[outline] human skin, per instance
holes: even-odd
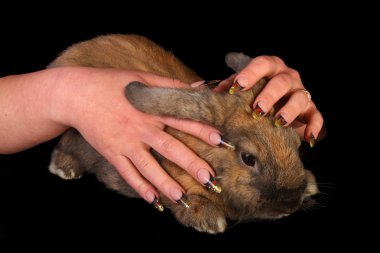
[[[57,137],[70,127],[77,129],[86,140],[115,167],[124,179],[149,203],[159,196],[157,189],[175,202],[185,194],[183,188],[164,171],[150,153],[152,148],[187,171],[202,184],[207,183],[211,176],[215,176],[213,169],[183,144],[163,130],[166,125],[191,134],[214,146],[220,143],[220,134],[218,130],[210,126],[197,122],[148,115],[138,111],[124,98],[124,86],[132,81],[139,81],[151,86],[182,88],[189,85],[176,80],[161,77],[147,73],[121,70],[78,67],[61,67],[25,74],[4,77],[0,79],[0,154],[7,154],[21,151]],[[298,73],[285,65],[281,59],[271,56],[256,57],[238,74],[233,75],[220,84],[216,91],[228,89],[233,84],[238,82],[243,88],[241,92],[250,88],[263,76],[270,79],[266,87],[257,98],[253,105],[254,109],[258,103],[266,113],[282,96],[287,96],[287,103],[275,114],[284,116],[287,123],[282,127],[297,123],[299,135],[310,142],[311,133],[317,139],[323,124],[323,119],[313,102],[308,99],[303,92],[292,92],[304,87]]]

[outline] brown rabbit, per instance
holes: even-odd
[[[170,128],[165,130],[184,143],[206,161],[215,169],[218,181],[223,190],[220,194],[211,191],[198,183],[185,171],[158,154],[155,154],[164,169],[183,186],[192,205],[188,208],[178,205],[163,197],[163,204],[171,209],[176,218],[184,225],[193,227],[198,230],[212,233],[223,232],[227,226],[226,219],[241,221],[257,218],[267,218],[274,219],[289,215],[299,209],[307,199],[318,192],[314,176],[304,168],[298,153],[300,139],[292,128],[275,128],[272,116],[253,119],[251,105],[255,97],[265,84],[263,80],[251,90],[232,95],[213,92],[207,88],[191,89],[149,88],[142,83],[132,82],[125,89],[126,97],[137,109],[150,114],[171,116],[176,118],[197,120],[217,127],[227,139],[237,146],[234,150],[212,147],[194,137]],[[110,67],[146,71],[190,83],[201,79],[175,57],[144,37],[133,35],[110,35],[100,37],[74,45],[66,51],[49,66],[77,66]],[[72,129],[63,135],[52,156],[50,171],[66,179],[79,178],[85,171],[96,174],[97,178],[110,188],[129,197],[139,197],[135,191],[125,182],[114,168],[86,142],[76,130]],[[243,67],[250,59],[242,54],[230,54],[226,59],[228,64],[237,70]]]

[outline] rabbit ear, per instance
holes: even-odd
[[[125,89],[125,94],[130,103],[137,109],[144,112],[155,115],[168,116],[183,119],[190,119],[199,121],[217,126],[221,126],[224,121],[224,94],[215,93],[208,89],[191,90],[185,89],[179,89],[155,87],[151,88],[140,82],[131,82]]]
[[[229,52],[225,57],[225,61],[227,66],[234,70],[234,71],[238,73],[239,72],[248,65],[251,60],[251,59],[249,56],[242,53],[234,52]]]

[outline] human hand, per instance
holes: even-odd
[[[208,164],[189,149],[182,143],[163,130],[166,125],[187,133],[194,135],[210,145],[217,146],[221,141],[220,132],[213,127],[197,122],[149,115],[136,110],[127,100],[124,94],[125,86],[132,81],[139,81],[151,86],[183,88],[189,86],[176,80],[160,77],[148,73],[110,69],[74,68],[62,68],[62,74],[70,74],[72,83],[61,83],[55,93],[54,97],[59,96],[55,101],[60,101],[57,106],[51,109],[51,115],[58,121],[77,129],[86,140],[117,169],[121,176],[149,203],[155,203],[159,197],[157,189],[173,201],[186,206],[185,193],[184,189],[163,170],[150,152],[151,148],[187,171],[202,184],[212,187],[216,186],[214,182],[215,173]]]
[[[285,127],[290,125],[295,128],[300,137],[309,142],[311,146],[314,146],[315,141],[318,137],[323,138],[325,134],[323,127],[323,117],[312,100],[310,94],[305,88],[297,71],[287,66],[279,57],[273,56],[261,56],[251,59],[242,54],[242,60],[248,63],[240,72],[231,76],[222,82],[215,90],[218,91],[224,91],[228,89],[231,94],[240,90],[244,91],[253,87],[260,79],[265,78],[269,79],[268,83],[256,98],[253,104],[254,114],[257,118],[269,112],[274,105],[283,97],[288,101],[276,112],[275,117],[276,118],[275,125],[279,127]]]

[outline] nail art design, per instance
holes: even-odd
[[[164,211],[164,207],[163,206],[157,197],[156,196],[151,204],[159,211],[162,212]]]
[[[190,208],[191,204],[188,200],[187,196],[183,194],[181,198],[178,200],[176,200],[177,203],[185,207],[186,208]]]
[[[233,151],[235,150],[235,144],[234,146],[231,142],[226,139],[222,137],[221,136],[221,140],[219,145],[218,146],[225,148],[228,150]]]
[[[315,144],[316,140],[316,139],[313,134],[311,134],[309,140],[310,147],[313,148]]]
[[[238,82],[236,82],[230,87],[229,91],[229,95],[230,94],[232,95],[238,91],[242,90],[243,88],[244,87],[240,86]]]
[[[260,104],[257,104],[253,111],[252,116],[253,118],[257,120],[265,114],[265,113],[259,105]]]
[[[210,175],[210,179],[209,180],[205,185],[207,188],[217,193],[221,193],[222,190],[220,186],[216,181],[214,177]]]
[[[274,124],[277,128],[285,126],[287,123],[287,121],[281,116],[283,115],[279,115],[279,117],[275,120]]]

